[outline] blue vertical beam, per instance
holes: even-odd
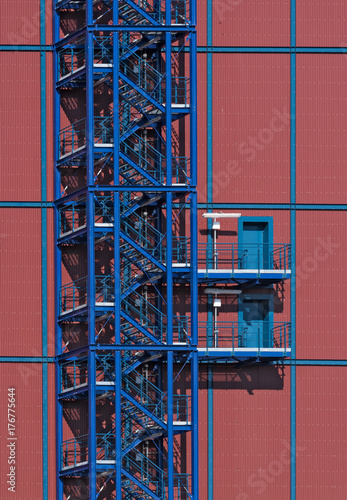
[[[197,46],[196,31],[190,34],[190,72],[191,90],[190,113],[190,139],[191,183],[195,190],[191,193],[190,208],[190,217],[191,259],[190,263],[191,267],[190,285],[191,289],[191,333],[193,346],[197,346],[198,342],[198,276],[197,272],[198,268],[198,227],[197,194],[196,190],[197,182]],[[191,463],[192,475],[192,491],[193,499],[197,500],[199,497],[199,457],[198,412],[199,369],[198,366],[198,352],[196,351],[191,354],[191,379],[192,413],[191,417],[192,429],[191,435],[192,451]],[[191,2],[191,22],[195,27],[196,19],[196,1]]]
[[[87,159],[87,183],[89,187],[94,184],[94,107],[93,84],[93,33],[89,29],[86,34],[86,137]]]
[[[120,315],[121,305],[120,255],[120,238],[119,234],[120,228],[120,192],[114,192],[114,229],[113,233],[114,239],[114,295],[115,307],[114,311],[115,327],[115,343],[121,345]],[[117,500],[122,498],[122,485],[121,487],[122,475],[121,471],[122,465],[122,440],[121,417],[121,381],[122,377],[121,366],[121,352],[117,351],[115,354],[115,448],[116,467],[115,490]],[[119,32],[113,33],[113,138],[113,159],[114,185],[119,185],[119,92],[118,88],[119,74]],[[113,23],[115,27],[119,22],[118,15],[118,4],[113,6]]]
[[[192,430],[192,494],[194,500],[199,500],[199,427],[198,395],[199,389],[199,369],[198,352],[196,349],[191,355],[191,372],[192,380],[191,384],[192,402],[192,414],[191,418]]]
[[[174,500],[174,472],[173,468],[174,464],[174,446],[173,423],[173,352],[169,351],[167,355],[167,385],[168,413],[167,417],[168,449],[168,500]],[[173,345],[173,333],[172,322],[168,319],[173,317],[173,287],[172,264],[172,193],[168,192],[166,197],[167,221],[167,242],[166,281],[167,295],[166,299],[167,305],[167,316],[168,320],[167,325],[167,337],[166,341],[168,345]]]
[[[213,197],[213,56],[212,52],[213,44],[213,11],[212,0],[208,0],[207,5],[207,203],[209,208],[212,209]],[[209,221],[211,226],[212,228],[212,221]]]
[[[116,498],[117,500],[122,498],[122,491],[121,482],[122,476],[121,472],[122,464],[122,443],[121,420],[121,386],[122,384],[121,379],[122,375],[121,370],[121,351],[117,351],[115,354],[115,421],[115,446],[116,452],[115,456],[116,462],[116,484],[115,488],[116,492]]]
[[[291,78],[290,86],[291,92],[290,100],[291,114],[290,149],[291,154],[290,167],[290,201],[291,205],[290,216],[292,256],[291,293],[291,323],[292,327],[291,356],[292,363],[291,368],[290,426],[291,440],[291,458],[290,481],[290,496],[291,500],[296,500],[296,402],[296,367],[295,363],[296,357],[296,0],[291,0],[291,14],[290,47],[291,51],[290,56]]]
[[[88,315],[88,344],[95,344],[95,299],[96,295],[95,288],[95,246],[94,223],[94,195],[92,191],[88,191],[87,194],[87,266],[88,270],[87,283],[87,293]]]
[[[171,53],[172,35],[169,31],[165,35],[165,53],[166,59],[165,63],[166,79],[166,123],[165,121],[166,129],[166,170],[167,184],[170,185],[172,184],[172,109],[171,105],[172,97],[171,95],[172,91],[172,78],[171,57]],[[172,233],[171,218],[170,222],[170,233]],[[172,214],[167,214],[168,218],[170,215],[172,218]],[[167,244],[168,248],[169,246],[168,242]]]
[[[87,28],[86,39],[86,138],[87,160],[87,184],[90,188],[94,183],[94,109],[93,66],[93,32]],[[95,343],[95,249],[94,226],[94,193],[88,190],[87,197],[87,293],[88,315],[88,342],[90,346]],[[88,418],[89,426],[88,449],[89,481],[89,500],[96,500],[96,383],[95,352],[89,349],[88,356]],[[92,0],[86,0],[86,23],[87,27],[92,25],[93,19],[93,4]]]
[[[54,207],[54,231],[55,235],[54,254],[55,304],[55,356],[59,355],[62,350],[62,329],[58,319],[60,312],[60,305],[59,298],[61,282],[61,252],[57,244],[59,232],[58,221],[58,211]],[[57,200],[60,196],[60,173],[56,165],[58,158],[58,132],[60,128],[60,95],[56,88],[56,81],[58,80],[57,67],[57,54],[55,49],[53,55],[53,82],[54,86],[53,93],[54,98],[53,111],[53,149],[55,169],[54,170],[54,199]],[[60,387],[59,381],[60,371],[58,362],[56,360],[55,365],[55,406],[56,420],[55,424],[56,430],[56,494],[57,500],[63,499],[63,483],[59,476],[60,464],[60,449],[63,437],[63,410],[58,398]],[[59,31],[60,17],[53,3],[52,7],[53,11],[53,42],[56,43],[59,38]]]
[[[40,50],[40,83],[41,131],[41,201],[45,203],[47,200],[46,171],[47,165],[46,142],[46,54],[45,50]],[[47,207],[43,204],[41,210],[41,263],[42,275],[41,280],[42,308],[42,356],[46,357],[48,353],[47,350]],[[48,406],[47,395],[48,373],[47,363],[44,362],[42,366],[42,424],[43,446],[42,454],[43,466],[43,500],[48,499]],[[45,0],[40,0],[40,47],[44,47],[46,43],[45,16]]]
[[[174,445],[173,422],[173,351],[168,351],[167,356],[167,392],[168,404],[167,419],[168,453],[168,500],[174,500],[174,450],[173,445]]]
[[[94,104],[93,71],[93,33],[87,30],[86,39],[86,137],[87,159],[87,183],[90,188],[94,183]],[[88,308],[88,326],[89,344],[93,344],[95,337],[95,253],[94,222],[94,197],[93,192],[88,191],[87,196],[87,260],[88,274],[87,278]],[[92,0],[87,0],[86,19],[87,24],[92,22],[92,11],[93,5]]]
[[[89,424],[88,447],[89,479],[89,500],[96,500],[96,371],[95,354],[94,350],[89,349],[88,354],[88,418]]]
[[[171,97],[172,70],[171,65],[171,50],[172,36],[170,32],[165,33],[165,47],[166,95],[166,180],[167,184],[172,184],[172,126]],[[174,445],[173,422],[173,352],[169,351],[167,355],[167,393],[168,403],[167,428],[168,442],[167,446],[168,452],[168,500],[174,500]],[[172,264],[172,193],[168,192],[166,196],[166,261],[167,317],[171,319],[173,316],[173,287]],[[171,24],[171,0],[165,0],[165,22],[167,26]],[[168,320],[167,337],[166,341],[168,345],[173,345],[173,336],[172,321]]]
[[[114,247],[114,287],[115,307],[114,311],[115,319],[115,344],[121,344],[120,323],[121,295],[120,264],[120,192],[114,192],[114,206],[114,224],[113,233],[114,239],[113,243]],[[113,34],[113,83],[114,87],[113,92],[113,164],[114,186],[120,185],[119,172],[119,115],[118,111],[119,107],[119,92],[118,88],[119,74],[119,35],[117,32]],[[118,25],[118,6],[113,13],[113,23]]]
[[[213,53],[213,4],[212,0],[208,0],[207,5],[207,202],[208,212],[213,212]],[[208,434],[207,438],[208,442],[208,499],[213,500],[213,475],[214,471],[213,422],[213,384],[208,382]],[[212,262],[212,219],[207,219],[208,231],[208,263]],[[213,297],[208,295],[208,327],[206,335],[211,329],[213,318]],[[208,366],[208,381],[213,377],[212,372],[212,368]],[[211,339],[207,338],[207,345],[210,345]]]
[[[214,469],[213,465],[214,457],[214,448],[213,444],[214,436],[213,408],[214,395],[213,392],[213,365],[209,364],[207,368],[207,380],[208,402],[207,409],[208,417],[207,415],[208,421],[207,429],[208,435],[208,500],[213,499],[214,483],[213,479],[214,477]]]

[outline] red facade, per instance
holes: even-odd
[[[41,173],[40,158],[41,154],[40,137],[40,55],[36,52],[4,52],[0,52],[0,63],[2,68],[6,68],[6,72],[2,72],[0,79],[1,85],[1,148],[0,195],[2,201],[39,201],[41,190]]]
[[[213,58],[213,117],[218,126],[213,131],[213,199],[215,203],[259,203],[285,203],[289,201],[290,143],[290,59],[288,54],[216,54]]]
[[[1,385],[1,399],[0,438],[3,448],[1,454],[2,459],[0,463],[1,476],[3,479],[0,486],[1,499],[8,500],[16,497],[21,498],[35,499],[42,498],[42,481],[43,473],[42,450],[43,443],[42,434],[42,368],[41,363],[1,363],[0,367]],[[9,435],[8,424],[8,388],[15,388],[15,433],[16,440]],[[7,482],[11,464],[11,460],[15,460],[16,489],[14,493],[8,490],[10,486]]]

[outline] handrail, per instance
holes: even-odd
[[[82,118],[65,127],[61,128],[58,134],[58,143],[59,159],[78,150],[86,145],[86,118]],[[93,135],[95,144],[109,144],[113,143],[113,115],[108,116],[94,116],[94,122]]]
[[[82,384],[88,382],[88,366],[87,359],[86,358],[79,360],[70,360],[60,364],[60,382],[59,386],[61,391],[73,389]]]
[[[289,349],[291,346],[291,323],[278,321],[270,322],[265,320],[261,321],[251,320],[253,321],[219,321],[215,322],[199,321],[198,328],[199,345],[204,345],[208,347],[241,348],[248,347]]]
[[[166,19],[166,5],[165,0],[159,0],[153,4],[145,0],[133,0],[134,3],[161,24],[165,23]],[[189,22],[190,3],[189,0],[176,0],[171,3],[171,22],[175,24],[188,24]],[[123,18],[126,22],[126,18],[123,14]],[[121,2],[126,5],[126,2]]]
[[[141,325],[146,328],[150,328],[154,332],[156,337],[162,341],[165,339],[168,324],[167,315],[150,303],[143,297],[134,291],[131,295],[122,300],[122,310],[126,312],[129,311],[134,319],[138,320]],[[173,332],[180,342],[188,342],[190,338],[189,331],[189,318],[186,316],[178,316],[174,315],[172,319],[173,323]]]
[[[87,302],[87,276],[84,276],[61,286],[60,291],[60,312],[61,314],[69,310],[74,310],[78,307],[85,305]],[[113,285],[114,279],[112,275],[95,275],[96,285],[96,289],[95,302],[112,302],[114,299],[114,287]]]
[[[280,270],[285,272],[291,269],[291,244],[285,243],[244,244],[240,243],[231,243],[217,243],[214,245],[211,243],[198,243],[198,266],[211,269],[219,269],[244,270],[251,269],[259,271],[264,270]]]

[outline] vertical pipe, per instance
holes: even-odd
[[[197,22],[197,4],[196,0],[190,0],[190,24],[195,27]]]
[[[87,281],[87,294],[88,316],[88,343],[91,345],[95,343],[95,299],[96,295],[95,278],[95,246],[94,223],[94,193],[88,190],[87,197],[87,266],[88,270]]]
[[[54,209],[54,227],[55,235],[54,256],[55,266],[54,264],[55,294],[55,355],[57,356],[61,353],[62,347],[62,329],[58,319],[60,312],[60,302],[61,270],[61,252],[57,244],[57,240],[59,236],[59,218],[56,206]],[[56,494],[57,500],[63,500],[63,483],[59,475],[61,467],[61,446],[63,438],[63,409],[58,397],[60,390],[59,384],[60,374],[59,361],[55,360],[55,392],[56,424]],[[54,173],[54,199],[57,200],[60,196],[60,173],[57,166],[58,154],[58,134],[60,127],[60,95],[56,88],[56,83],[58,79],[57,68],[57,53],[55,48],[53,54],[53,76],[54,88],[53,93],[54,97],[53,116],[53,134],[54,138],[53,145],[53,150],[55,166]],[[59,33],[60,17],[53,4],[53,40],[54,44],[58,42],[59,38]]]
[[[213,57],[212,52],[213,36],[213,4],[212,0],[208,0],[207,3],[207,118],[207,203],[208,211],[211,212],[213,207],[213,92]],[[213,500],[213,435],[208,434],[208,499]],[[208,386],[208,430],[213,429],[213,386]],[[208,297],[208,320],[209,326],[212,322],[212,296]],[[208,247],[211,248],[211,239],[212,219],[208,219]],[[209,254],[208,258],[209,262],[211,258]]]
[[[172,82],[171,53],[172,35],[170,32],[166,32],[165,37],[165,55],[166,59],[165,63],[166,81],[166,124],[166,173],[167,183],[171,184],[172,174],[172,107],[171,103],[172,95],[171,97]]]
[[[172,326],[173,308],[173,287],[172,264],[172,193],[168,192],[166,196],[166,276],[167,280],[166,284],[167,292],[167,344],[172,346],[173,340],[173,330]],[[166,95],[166,174],[167,182],[171,183],[172,173],[172,123],[171,100],[171,76],[172,72],[171,65],[171,33],[166,31],[165,38],[165,45]],[[174,474],[173,467],[174,463],[173,420],[173,352],[169,351],[167,355],[167,391],[168,419],[167,423],[168,431],[168,500],[173,500],[174,496]],[[166,25],[171,24],[171,2],[166,0]]]
[[[191,355],[191,374],[192,380],[191,384],[192,402],[192,434],[191,438],[192,446],[192,495],[194,500],[199,500],[199,443],[198,424],[199,420],[198,409],[199,374],[198,355],[198,351],[194,350]]]
[[[172,253],[172,193],[168,192],[166,196],[166,242],[167,294],[167,344],[172,346],[173,340],[172,318],[173,316],[173,300]],[[167,413],[168,457],[168,500],[174,500],[174,454],[173,415],[173,352],[168,350],[167,357],[167,403],[168,409]],[[171,64],[171,50],[172,36],[170,32],[166,32],[165,37],[165,49],[166,97],[166,123],[166,175],[167,183],[171,184],[172,174],[172,121],[171,98],[172,71]],[[171,25],[171,0],[165,0],[165,25]]]
[[[121,420],[121,392],[122,382],[121,359],[121,351],[117,350],[115,353],[115,446],[116,454],[115,452],[116,467],[115,465],[116,473],[116,499],[119,500],[122,498],[122,490],[121,483],[122,477],[121,473],[122,463],[122,443]]]
[[[120,249],[120,192],[114,192],[114,224],[113,233],[114,255],[114,305],[115,333],[115,344],[120,346],[121,342],[120,316],[121,306],[121,287],[120,270],[121,266]],[[122,458],[122,441],[121,418],[121,393],[122,381],[121,358],[121,351],[116,351],[115,356],[115,451],[116,465],[115,491],[117,500],[122,498],[121,478]],[[113,36],[113,163],[114,185],[119,186],[119,179],[119,92],[118,88],[119,76],[119,33],[114,31]],[[118,3],[114,2],[113,9],[113,25],[117,26],[119,22],[118,15]]]
[[[88,448],[89,470],[89,500],[96,500],[96,400],[95,385],[96,381],[95,358],[95,352],[89,348],[95,341],[95,249],[94,226],[94,195],[92,191],[88,190],[87,197],[87,291],[88,317],[88,341],[89,345],[88,360],[88,391],[89,427]],[[86,39],[86,137],[87,159],[87,184],[89,188],[94,184],[94,116],[93,61],[93,32],[87,28]],[[92,0],[86,0],[86,23],[87,27],[92,25],[93,19],[93,4]]]
[[[168,414],[167,418],[168,440],[168,500],[174,500],[174,473],[173,469],[174,463],[174,449],[173,426],[173,352],[168,350],[167,359],[167,396]],[[172,193],[168,192],[166,197],[167,201],[166,205],[167,211],[167,257],[166,264],[167,272],[166,274],[167,280],[166,284],[167,292],[166,300],[167,304],[167,345],[173,345],[173,326],[172,322],[173,312],[173,287],[172,264]]]
[[[95,352],[94,350],[89,348],[88,355],[88,421],[89,425],[88,446],[89,484],[89,500],[96,500],[96,375]]]
[[[94,183],[94,110],[93,65],[93,32],[88,30],[86,34],[86,137],[87,159],[87,184],[90,188]]]
[[[191,355],[191,367],[192,423],[192,433],[191,437],[192,451],[192,494],[194,500],[198,500],[199,496],[199,478],[198,443],[199,439],[198,432],[198,388],[199,380],[198,353],[196,347],[198,343],[198,225],[197,194],[196,190],[197,184],[197,44],[196,33],[195,31],[190,34],[190,79],[191,83],[190,96],[190,148],[191,170],[191,185],[194,190],[191,194],[190,209],[190,223],[191,231],[190,235],[191,243],[191,312],[192,344],[195,348]],[[191,24],[196,25],[196,1],[192,0],[190,4],[191,6]]]
[[[174,452],[173,415],[173,351],[168,351],[167,354],[167,403],[168,407],[167,414],[167,425],[168,447],[167,445],[168,453],[168,493],[167,500],[174,500]]]
[[[296,174],[296,0],[291,0],[291,52],[290,56],[291,66],[291,84],[290,82],[291,96],[290,100],[291,112],[290,147],[291,154],[290,169],[290,202],[291,206],[290,217],[291,239],[291,248],[292,254],[291,267],[292,271],[291,276],[291,313],[292,338],[291,355],[292,360],[291,367],[291,395],[290,412],[291,416],[290,420],[291,440],[290,495],[290,500],[296,500],[296,402],[296,273]]]

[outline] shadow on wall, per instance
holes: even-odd
[[[218,230],[217,241],[218,243],[218,236],[233,237],[237,238],[238,233],[236,231],[228,230]],[[202,229],[199,231],[201,236],[206,236],[206,237],[211,234],[211,231],[206,229]],[[237,243],[237,242],[236,238],[234,241],[231,241],[231,243]]]
[[[235,367],[229,365],[227,371],[224,365],[215,366],[213,370],[213,388],[223,390],[241,390],[246,391],[252,396],[255,391],[264,390],[283,390],[284,386],[285,370],[282,364],[273,365],[245,366],[246,365]],[[207,389],[207,369],[200,372],[199,388],[203,389]]]

